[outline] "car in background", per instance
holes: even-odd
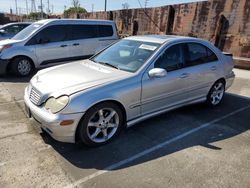
[[[136,36],[125,38],[114,44],[87,60],[83,60],[70,64],[53,67],[39,71],[31,80],[25,91],[24,99],[28,115],[39,122],[39,126],[57,140],[65,142],[82,142],[90,146],[96,146],[107,143],[119,133],[124,127],[133,125],[146,119],[176,108],[195,103],[204,102],[211,106],[217,106],[222,101],[225,90],[232,85],[234,78],[232,57],[223,54],[222,52],[207,41],[195,38],[176,36],[165,36],[153,35],[151,36]]]
[[[22,22],[19,22],[15,23],[11,23],[4,25],[0,26],[0,40],[10,39],[11,38],[21,31],[25,28],[31,24],[32,23]]]
[[[13,72],[20,76],[28,76],[34,69],[56,64],[67,61],[89,58],[99,50],[104,48],[119,39],[116,29],[115,22],[106,20],[91,20],[69,19],[49,19],[36,22],[26,28],[9,40],[0,41],[0,74],[3,74],[7,72]]]

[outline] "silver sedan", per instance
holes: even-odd
[[[115,137],[124,128],[135,124],[146,119],[176,108],[186,105],[201,102],[205,102],[211,106],[219,105],[223,98],[225,90],[231,86],[234,79],[232,56],[224,54],[210,43],[204,40],[186,37],[176,36],[162,36],[152,35],[150,36],[136,36],[123,39],[100,52],[88,60],[83,60],[42,70],[37,73],[31,80],[29,85],[26,89],[24,98],[28,115],[39,122],[39,126],[51,135],[56,140],[64,142],[82,142],[90,146],[96,146],[107,143]]]

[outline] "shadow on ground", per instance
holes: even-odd
[[[5,76],[1,75],[0,78],[0,82],[15,83],[25,83],[29,82],[32,77],[38,72],[36,71],[31,74],[31,75],[23,77],[17,76],[12,74],[4,75]]]
[[[213,108],[209,108],[204,104],[192,105],[178,109],[145,121],[133,127],[128,129],[123,133],[119,137],[109,144],[96,148],[88,148],[79,144],[71,144],[61,143],[54,140],[47,134],[43,132],[42,136],[45,142],[50,145],[64,158],[76,167],[83,169],[87,169],[91,168],[98,169],[104,169],[109,166],[143,151],[144,150],[177,136],[203,124],[226,115],[234,111],[250,105],[250,100],[227,94],[223,102],[220,106]],[[213,145],[213,142],[220,141],[230,138],[249,130],[250,126],[249,121],[250,108],[247,109],[227,118],[217,122],[212,125],[193,134],[183,138],[155,152],[150,154],[119,168],[124,168],[130,166],[136,165],[165,156],[178,151],[191,147],[199,145],[220,152],[224,148],[219,148]]]

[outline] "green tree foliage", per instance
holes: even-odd
[[[84,8],[80,6],[79,0],[72,0],[72,7],[68,7],[70,8],[64,10],[64,17],[66,17],[66,18],[70,16],[71,15],[76,14],[85,13],[87,12],[85,8],[84,10]]]
[[[70,16],[71,15],[81,13],[86,13],[87,12],[86,9],[85,9],[81,7],[76,8],[72,7],[70,7],[64,11],[64,17],[66,17],[66,18]]]
[[[28,15],[24,17],[27,17],[28,19],[37,20],[41,19],[41,13],[39,12],[33,12]],[[43,13],[43,18],[47,18],[49,16],[47,14]]]

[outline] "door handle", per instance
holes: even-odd
[[[185,78],[189,77],[190,74],[188,73],[184,73],[182,74],[181,74],[180,78]]]
[[[74,43],[73,46],[79,46],[81,44],[77,43]]]
[[[217,67],[216,66],[212,66],[210,69],[213,71],[217,69]]]
[[[64,45],[66,44],[59,46],[61,47],[67,47],[69,45]]]

